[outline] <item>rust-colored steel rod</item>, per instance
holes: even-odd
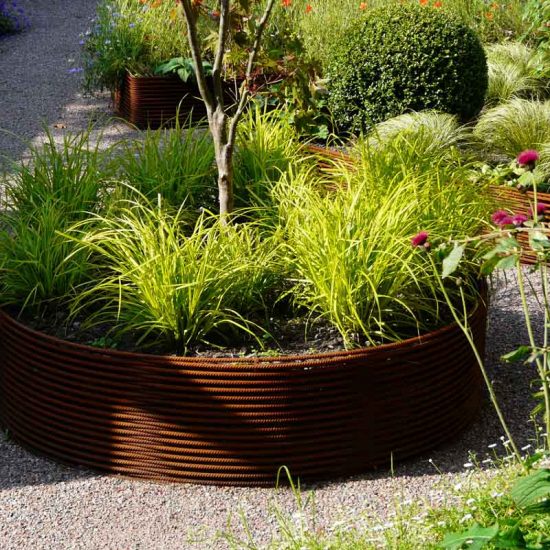
[[[473,354],[456,324],[398,343],[356,350],[311,355],[258,358],[218,358],[158,356],[100,349],[69,342],[32,330],[0,311],[0,419],[20,444],[61,462],[86,466],[98,470],[154,480],[233,485],[273,485],[280,466],[288,466],[293,475],[305,480],[320,480],[361,473],[372,467],[420,453],[451,438],[470,423],[480,407],[483,383]],[[480,350],[484,347],[486,308],[481,304],[472,312],[471,323]]]

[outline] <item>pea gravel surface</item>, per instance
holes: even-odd
[[[152,483],[96,474],[87,470],[62,466],[28,452],[9,440],[9,434],[0,434],[0,549],[147,549],[226,548],[227,544],[220,534],[230,522],[234,531],[243,534],[242,517],[259,547],[278,534],[272,508],[275,504],[299,522],[294,495],[289,489],[250,489]],[[0,128],[9,132],[0,132],[0,154],[19,159],[25,156],[26,144],[13,138],[11,131],[31,142],[38,143],[44,138],[44,124],[61,139],[64,131],[85,129],[90,121],[100,121],[105,142],[136,133],[119,121],[104,121],[110,114],[109,96],[86,97],[80,92],[81,74],[70,70],[79,67],[79,40],[90,24],[96,2],[85,0],[21,0],[20,4],[29,11],[32,27],[23,34],[0,41]],[[364,518],[386,519],[397,500],[444,505],[446,496],[443,487],[468,475],[464,466],[473,452],[482,460],[491,452],[488,446],[496,443],[503,456],[505,452],[497,419],[486,399],[482,412],[472,427],[452,442],[425,455],[396,466],[394,472],[379,470],[362,476],[304,488],[305,493],[315,493],[315,529],[330,529],[335,522],[357,524]],[[533,404],[530,385],[536,374],[523,367],[501,364],[498,357],[527,341],[518,297],[512,275],[494,280],[490,312],[486,361],[507,418],[519,445],[528,444],[533,431],[528,421]],[[540,281],[533,275],[529,297],[538,325],[543,324],[537,297],[540,292]]]

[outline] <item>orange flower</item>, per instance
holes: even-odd
[[[151,5],[152,8],[156,8],[160,6],[162,4],[162,0],[154,0],[154,1]]]
[[[495,10],[499,8],[499,4],[495,2],[493,2],[490,7],[493,10]]]
[[[361,2],[359,6],[360,11],[361,10],[364,10],[368,8],[367,2]]]
[[[428,0],[419,0],[420,5],[426,5],[428,4]]]
[[[441,8],[442,6],[442,1],[439,0],[435,2],[434,5],[435,8]]]
[[[285,7],[290,7],[292,3],[292,0],[282,0],[282,6]]]
[[[489,11],[485,13],[485,18],[490,21],[494,19],[494,13],[491,11]]]
[[[307,4],[305,9],[306,13],[310,13],[313,9],[311,5],[309,4]]]

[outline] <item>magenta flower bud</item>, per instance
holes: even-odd
[[[494,224],[500,227],[503,227],[507,225],[514,225],[513,217],[506,212],[502,210],[497,210],[499,211],[494,212],[491,218]]]
[[[509,214],[506,211],[502,210],[497,210],[492,214],[491,219],[493,223],[497,225],[501,225],[501,221],[509,218]]]
[[[535,150],[526,150],[522,152],[517,156],[517,161],[520,166],[533,165],[538,161],[540,157],[538,152]]]
[[[537,217],[540,216],[544,215],[545,212],[548,207],[549,206],[543,203],[537,203],[537,208],[536,206],[537,213]],[[534,217],[533,209],[531,207],[529,210],[529,217],[532,218]]]
[[[411,239],[411,243],[413,247],[425,246],[429,237],[429,233],[425,231],[421,231]]]
[[[523,225],[528,219],[527,215],[521,214],[517,214],[513,216],[512,216],[511,220],[513,224],[517,227],[519,227]]]

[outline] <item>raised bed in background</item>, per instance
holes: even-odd
[[[155,480],[234,485],[274,485],[279,467],[287,465],[292,475],[311,481],[351,475],[426,451],[450,439],[470,424],[478,411],[482,395],[482,381],[475,358],[460,329],[454,325],[400,343],[349,351],[314,355],[231,359],[163,356],[129,353],[78,345],[33,331],[0,311],[0,419],[15,441],[38,453],[65,463],[85,466],[101,471]],[[485,338],[486,307],[479,305],[472,314],[471,324],[477,344],[483,353]]]
[[[185,123],[191,115],[191,121],[195,123],[206,119],[206,109],[195,84],[185,83],[176,76],[133,76],[127,73],[124,78],[121,87],[113,95],[114,108],[119,115],[130,123],[140,128],[156,128],[173,125],[178,114],[181,123]],[[228,104],[235,101],[237,90],[235,81],[226,83],[226,100]]]
[[[508,210],[516,214],[523,214],[531,217],[531,208],[534,204],[534,194],[532,191],[522,192],[514,188],[502,186],[491,186],[490,191],[498,208]],[[529,247],[527,234],[519,233],[517,238],[522,247],[521,263],[532,264],[536,262],[536,254]],[[537,192],[537,202],[544,204],[548,207],[544,213],[543,220],[545,223],[550,224],[550,193],[545,193]]]

